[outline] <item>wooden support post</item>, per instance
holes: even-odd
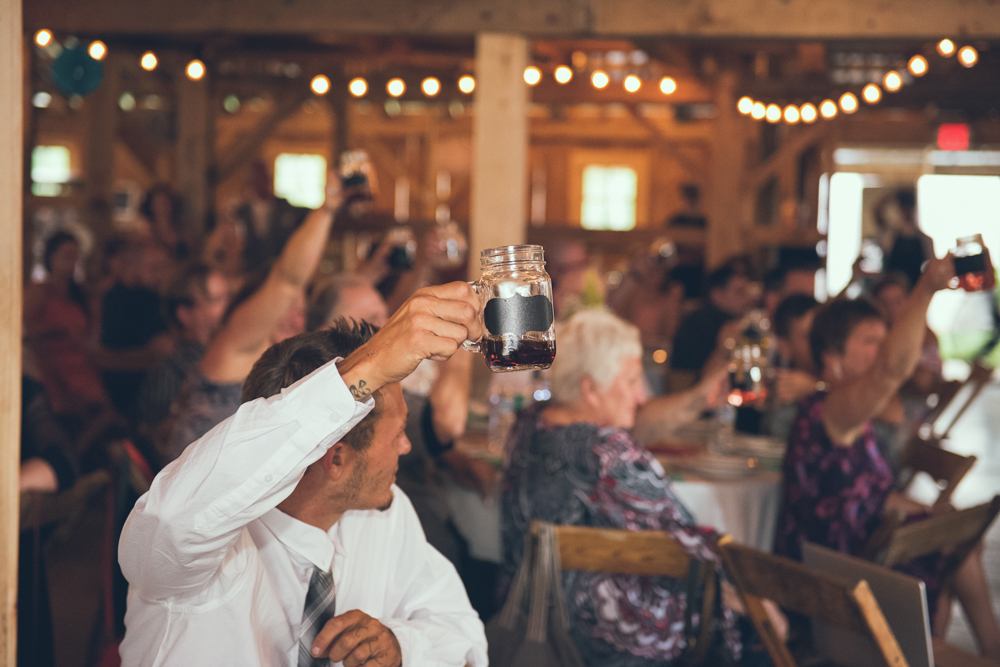
[[[741,199],[741,182],[744,157],[744,138],[740,127],[743,120],[737,112],[735,94],[736,74],[726,71],[721,74],[717,82],[715,99],[716,115],[712,140],[712,152],[708,199],[706,208],[707,220],[706,266],[711,270],[729,258],[740,253],[743,249],[744,235],[743,203]]]
[[[214,190],[209,167],[212,163],[214,142],[214,116],[212,112],[208,73],[200,80],[192,81],[178,71],[178,95],[177,186],[184,202],[185,226],[192,238],[199,239],[204,237],[206,214],[215,207],[210,195]]]
[[[479,275],[479,254],[483,249],[497,246],[524,243],[526,235],[526,213],[528,149],[527,87],[523,79],[523,71],[527,64],[528,42],[523,36],[481,32],[476,39],[476,83],[473,131],[473,160],[471,194],[470,251],[470,275],[474,278]]]
[[[20,381],[22,294],[22,192],[23,88],[24,84],[21,0],[0,0],[0,126],[6,129],[0,133],[0,290],[0,532],[0,664],[16,665],[16,616],[19,515],[18,475],[19,471]]]
[[[95,236],[97,247],[90,257],[90,264],[96,271],[104,243],[113,234],[112,221],[114,174],[114,146],[117,139],[119,82],[120,78],[120,56],[112,53],[104,60],[104,74],[100,85],[96,91],[86,98],[87,120],[88,124],[85,160],[85,173],[86,209],[84,217]]]

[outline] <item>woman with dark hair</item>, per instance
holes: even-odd
[[[101,381],[85,350],[90,328],[86,308],[87,301],[82,288],[73,277],[80,255],[80,245],[75,236],[64,231],[54,233],[46,242],[43,260],[48,275],[43,282],[27,285],[24,294],[24,341],[38,359],[42,383],[55,412],[59,414],[83,417],[92,416],[96,409],[107,404]]]
[[[929,508],[893,491],[893,472],[877,446],[872,420],[884,409],[912,374],[920,358],[928,306],[934,294],[947,286],[954,273],[952,258],[932,259],[889,330],[879,309],[868,300],[834,301],[817,312],[810,334],[812,355],[827,388],[804,399],[791,429],[783,470],[783,496],[774,552],[800,560],[802,542],[809,541],[857,556],[887,512],[902,510],[911,521],[952,509],[946,505]],[[1000,628],[993,613],[979,548],[960,567],[952,584],[971,624],[984,656],[1000,658]],[[900,569],[925,580],[928,587],[928,604],[935,619],[934,635],[944,636],[951,604],[937,604],[941,592],[940,559],[932,556],[903,565]]]

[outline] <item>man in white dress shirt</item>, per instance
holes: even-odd
[[[421,289],[369,340],[370,330],[347,325],[290,339],[267,350],[248,377],[239,411],[185,450],[182,456],[164,469],[132,510],[120,539],[119,560],[130,585],[122,657],[125,667],[164,665],[302,666],[327,665],[382,667],[441,665],[487,666],[485,634],[452,565],[427,543],[409,499],[393,484],[398,456],[410,450],[404,431],[406,412],[399,383],[424,358],[448,359],[466,339],[477,340],[482,333],[478,297],[465,282]]]

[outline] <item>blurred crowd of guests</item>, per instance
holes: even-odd
[[[582,242],[565,241],[545,247],[557,319],[557,357],[551,373],[552,398],[522,410],[507,442],[503,477],[489,461],[471,457],[453,444],[466,430],[472,383],[472,356],[461,352],[446,363],[427,362],[404,383],[411,452],[401,459],[397,482],[413,502],[429,540],[455,565],[484,621],[497,607],[494,584],[503,592],[520,562],[524,533],[534,518],[572,524],[667,530],[697,559],[719,564],[714,530],[697,525],[642,442],[709,416],[726,404],[733,346],[749,325],[752,310],[774,344],[768,373],[769,399],[757,409],[757,432],[809,448],[811,443],[836,452],[829,439],[844,443],[860,473],[886,473],[877,456],[891,462],[942,370],[936,339],[925,324],[926,302],[944,278],[920,273],[926,259],[938,270],[924,239],[905,219],[884,240],[887,273],[854,276],[870,296],[819,305],[814,297],[816,265],[783,266],[760,275],[749,257],[736,257],[706,274],[684,261],[684,250],[665,242],[633,257],[626,270],[608,280]],[[143,233],[107,241],[99,274],[80,284],[81,244],[71,233],[57,232],[44,243],[45,278],[25,290],[22,461],[21,490],[53,491],[68,488],[81,473],[109,464],[108,444],[128,442],[127,455],[152,475],[239,408],[243,382],[261,353],[284,339],[349,317],[379,325],[418,287],[461,275],[435,269],[439,244],[432,233],[419,241],[410,267],[392,266],[393,243],[387,238],[350,274],[318,273],[334,219],[345,198],[337,177],[328,183],[326,204],[312,212],[275,197],[265,168],[255,165],[246,200],[224,215],[203,243],[186,237],[178,222],[178,197],[165,185],[152,189],[142,209],[148,223]],[[576,642],[588,665],[663,665],[680,658],[695,627],[685,627],[684,589],[679,582],[598,575],[572,576],[565,582]],[[505,563],[499,573],[469,557],[469,547],[452,522],[441,476],[447,472],[462,486],[501,498]],[[816,529],[795,506],[814,511],[793,489],[810,483],[786,471],[786,503],[779,528],[779,550],[795,557],[797,539],[836,531],[830,524]],[[875,411],[841,406],[835,430],[823,421],[823,405],[873,377],[887,398]],[[739,598],[727,587],[714,638],[734,660],[743,655]],[[872,483],[883,491],[854,542],[872,530],[890,495],[893,473]],[[675,226],[704,227],[696,191],[690,191]],[[35,622],[22,650],[51,641],[51,630]],[[854,478],[847,474],[825,498],[838,497]],[[125,597],[119,589],[114,609],[120,625]],[[982,618],[978,626],[987,634],[997,623]],[[779,628],[785,621],[776,608],[768,608]],[[882,367],[878,355],[890,355],[896,365]]]

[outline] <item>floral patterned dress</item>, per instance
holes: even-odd
[[[667,531],[693,558],[719,564],[714,531],[696,526],[690,513],[675,496],[658,462],[622,428],[602,428],[583,422],[566,426],[549,423],[534,410],[523,411],[508,440],[508,462],[502,486],[502,524],[504,555],[504,581],[509,584],[523,556],[524,537],[533,519],[556,524]],[[687,645],[685,634],[687,582],[670,578],[582,572],[563,572],[563,580],[570,616],[571,635],[586,665],[597,667],[647,667],[668,665],[681,656]],[[733,614],[725,609],[719,631],[736,660],[742,652]]]
[[[849,447],[835,445],[827,433],[823,420],[825,392],[818,392],[804,399],[791,429],[783,467],[782,505],[776,529],[775,553],[801,561],[801,544],[808,541],[851,555],[859,555],[882,519],[883,507],[894,487],[894,476],[876,441],[875,429],[869,422],[860,437]],[[939,574],[942,558],[932,555],[894,568],[926,581],[929,610],[934,613],[941,582]],[[924,518],[912,515],[907,522]]]

